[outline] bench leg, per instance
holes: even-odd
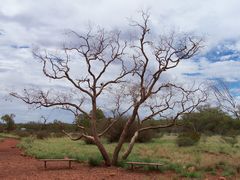
[[[46,170],[47,166],[47,161],[44,161],[44,167]]]
[[[69,161],[69,168],[71,168],[71,161]]]

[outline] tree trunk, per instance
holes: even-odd
[[[127,134],[127,130],[128,131],[130,126],[130,122],[128,121],[122,132],[121,136],[120,137],[117,145],[114,150],[112,162],[113,165],[117,165],[118,161],[118,159],[119,153],[125,140]]]
[[[95,143],[99,150],[105,162],[106,167],[107,166],[111,166],[111,161],[109,155],[103,145],[100,141],[100,140],[97,136],[95,137],[94,135],[94,139]]]
[[[132,137],[127,149],[124,153],[122,157],[123,161],[124,159],[125,161],[131,152],[133,148],[137,138],[139,134],[139,133],[137,130],[134,134],[134,136]]]
[[[105,165],[110,166],[111,166],[111,161],[109,155],[106,150],[102,143],[100,141],[100,139],[99,139],[97,130],[96,125],[96,121],[97,117],[96,115],[97,109],[96,102],[96,98],[93,98],[92,101],[92,106],[91,123],[91,128],[94,140],[94,141],[100,152],[105,162]],[[96,97],[95,95],[94,97]]]
[[[119,153],[122,147],[123,143],[124,143],[128,132],[130,127],[134,121],[137,115],[138,107],[139,106],[135,106],[135,109],[134,107],[133,113],[131,117],[127,122],[125,125],[120,137],[117,145],[114,150],[112,162],[113,165],[117,165],[119,156]]]

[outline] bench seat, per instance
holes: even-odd
[[[69,164],[69,168],[71,168],[71,163],[72,161],[76,161],[76,159],[71,159],[65,158],[67,159],[41,159],[39,160],[44,162],[44,167],[46,170],[47,166],[47,162],[52,161],[50,162],[57,161],[67,161]]]
[[[161,163],[153,163],[139,162],[127,162],[125,163],[131,165],[131,169],[133,169],[135,164],[137,166],[141,165],[152,166],[156,166],[158,168],[160,166],[165,165]]]

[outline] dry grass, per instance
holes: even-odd
[[[0,133],[0,138],[14,138],[18,139],[19,137],[15,135],[8,133]]]
[[[240,145],[239,143],[232,147],[228,144],[224,142],[220,136],[204,137],[201,139],[200,143],[195,146],[189,147],[178,147],[175,143],[175,136],[165,136],[160,139],[155,139],[153,143],[141,144],[137,144],[134,148],[133,155],[137,156],[150,158],[156,161],[161,161],[159,160],[165,159],[175,163],[186,164],[194,164],[200,166],[212,166],[219,162],[223,161],[231,165],[237,165],[240,161]],[[240,142],[239,139],[238,137],[238,142]]]
[[[128,160],[134,160],[149,161],[158,162],[165,161],[184,165],[191,164],[195,165],[199,167],[209,166],[213,166],[218,163],[223,161],[230,165],[236,166],[240,160],[240,145],[239,143],[232,147],[228,144],[223,141],[220,136],[204,137],[201,139],[200,143],[194,146],[190,147],[178,147],[175,143],[176,136],[164,136],[161,138],[155,139],[149,143],[139,143],[135,145],[133,151],[130,156]],[[95,145],[88,145],[81,141],[76,142],[72,141],[67,138],[51,138],[43,140],[36,140],[38,139],[31,140],[24,138],[21,143],[20,147],[24,148],[27,154],[39,158],[62,158],[66,156],[78,159],[80,161],[87,161],[91,157],[96,156],[100,156],[100,155]],[[115,144],[110,144],[104,143],[107,149],[112,154]],[[123,149],[123,151],[126,147],[126,143]]]

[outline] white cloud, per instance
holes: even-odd
[[[0,96],[3,97],[7,91],[14,89],[21,89],[30,84],[38,85],[43,87],[56,86],[60,86],[65,83],[61,81],[54,82],[43,77],[40,66],[32,56],[32,47],[38,45],[44,48],[50,48],[58,47],[65,40],[64,35],[65,30],[70,29],[78,31],[84,31],[89,24],[94,24],[111,29],[120,28],[124,33],[128,31],[129,26],[129,22],[127,18],[139,18],[138,10],[144,10],[149,8],[151,15],[151,21],[153,28],[153,32],[158,34],[164,32],[174,29],[178,31],[197,34],[205,37],[205,46],[203,54],[225,40],[234,40],[235,44],[231,48],[240,52],[240,23],[237,22],[240,17],[240,0],[187,0],[183,1],[175,0],[148,0],[97,0],[88,1],[82,0],[43,0],[39,1],[29,0],[9,0],[1,3],[0,10],[0,79],[1,83]],[[230,56],[219,57],[222,62],[211,62],[204,58],[199,61],[185,61],[175,70],[169,74],[170,78],[182,81],[192,81],[194,78],[197,82],[213,78],[221,78],[227,81],[235,82],[240,81],[239,77],[240,61],[232,60]],[[12,108],[10,104],[6,105],[5,101],[0,100],[0,110],[5,109],[4,112]],[[22,103],[15,103],[16,111],[20,114],[25,111]],[[198,73],[201,75],[193,76],[187,76],[183,73]],[[16,48],[28,46],[31,48]],[[24,115],[19,115],[20,120]]]

